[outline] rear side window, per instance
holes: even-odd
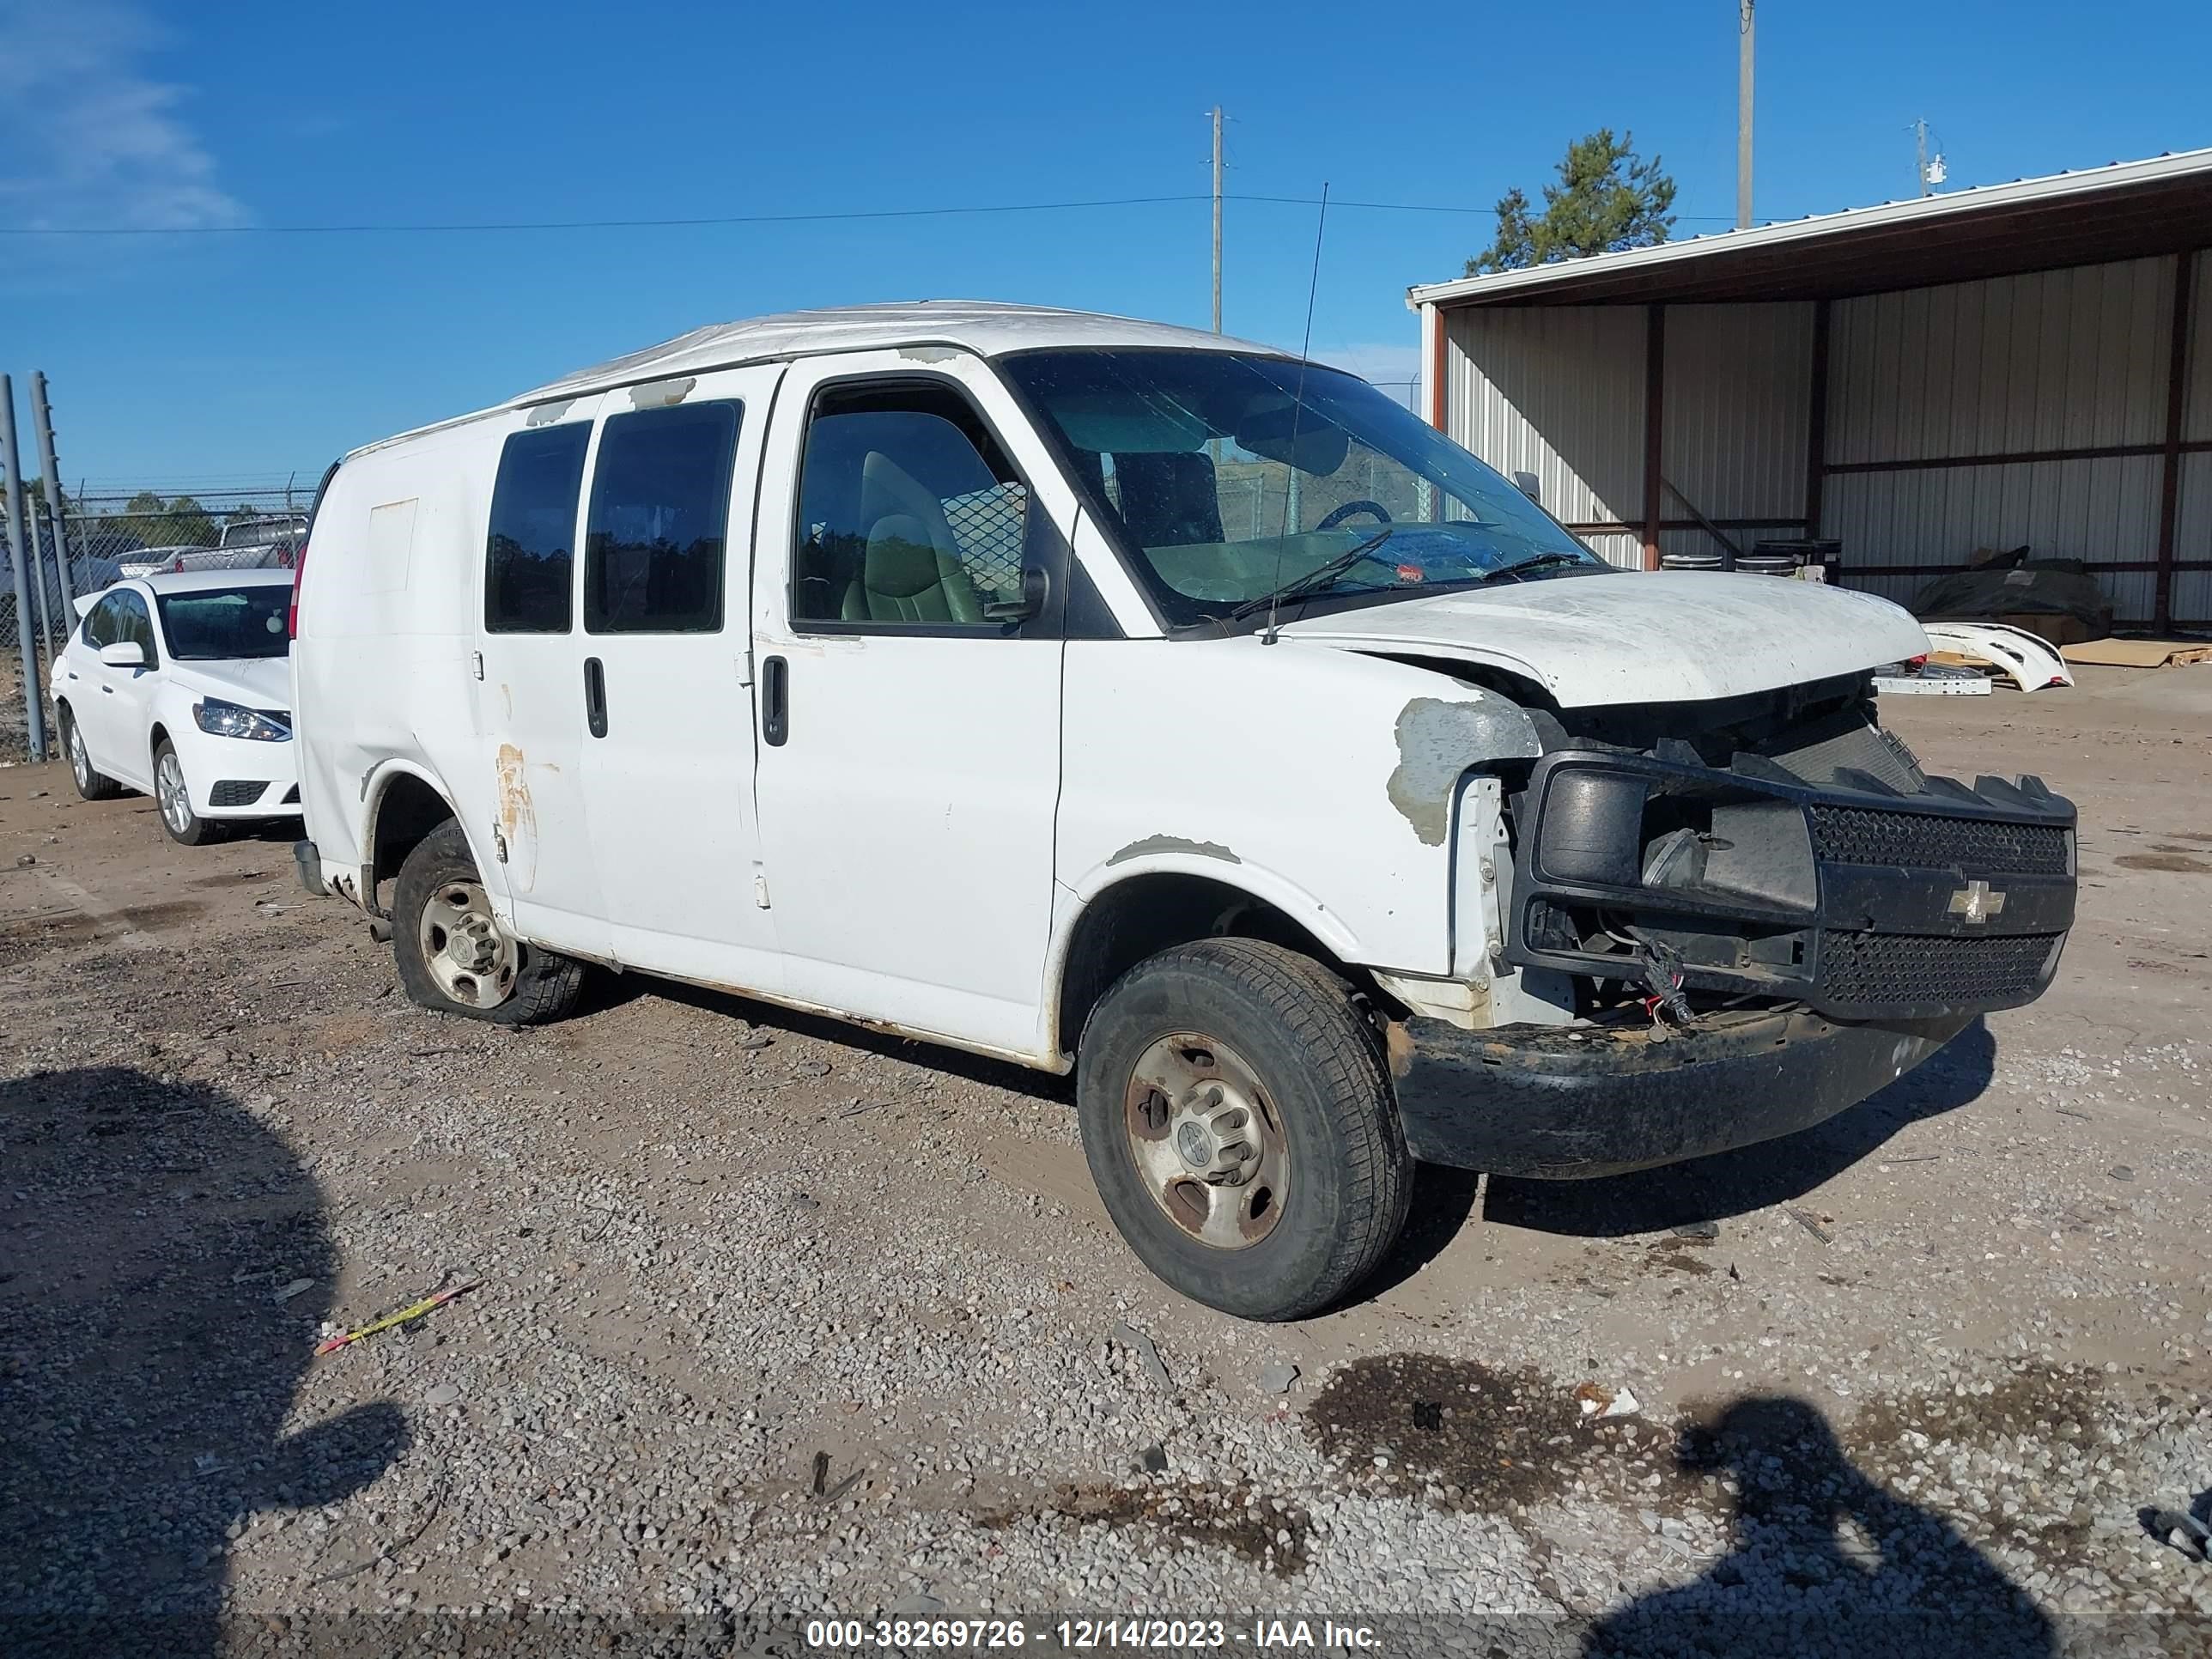
[[[590,425],[579,422],[513,434],[502,451],[493,496],[486,555],[485,628],[489,633],[566,633],[571,629],[574,537]]]
[[[592,483],[586,543],[585,626],[592,633],[717,632],[723,622],[723,579],[732,469],[741,410],[735,402],[712,402],[643,410],[609,417],[604,423]]]

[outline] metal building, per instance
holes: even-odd
[[[1421,316],[1429,419],[1503,471],[1534,473],[1544,504],[1617,564],[1656,566],[1663,554],[1714,544],[1699,515],[1732,539],[1818,536],[1841,541],[1840,579],[1899,599],[1987,547],[2083,560],[2112,598],[2121,626],[2212,625],[2212,149],[2199,150],[1413,289],[1408,301]]]

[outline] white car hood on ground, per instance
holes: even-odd
[[[1720,699],[1859,672],[1923,653],[1929,648],[1921,625],[1902,608],[1872,595],[1771,576],[1668,572],[1621,572],[1505,583],[1355,609],[1294,623],[1280,630],[1285,638],[1371,652],[1441,656],[1497,666],[1541,684],[1562,708]]]
[[[179,688],[202,696],[210,696],[260,710],[288,710],[291,696],[289,657],[259,659],[193,660],[173,659],[168,667],[168,679]]]

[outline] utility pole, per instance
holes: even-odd
[[[1754,0],[1738,0],[1740,19],[1739,97],[1737,146],[1737,197],[1735,229],[1749,229],[1753,223],[1753,147],[1754,52]]]
[[[26,539],[27,517],[21,473],[11,378],[0,373],[0,466],[4,466],[6,502],[27,736],[30,758],[41,762],[48,758],[39,668],[40,647],[33,641],[32,575],[35,568],[36,532]]]
[[[1223,217],[1223,110],[1218,105],[1212,109],[1212,320],[1213,331],[1219,334],[1223,328],[1222,300],[1222,236]]]
[[[63,614],[61,618],[64,635],[73,627],[75,594],[70,566],[62,495],[46,381],[43,372],[34,372],[32,382],[33,419],[41,463],[46,514],[50,525],[58,577]]]
[[[1924,198],[1929,194],[1926,143],[1927,135],[1927,122],[1923,118],[1915,120],[1913,130],[1916,137],[1916,171],[1917,190],[1918,196]]]

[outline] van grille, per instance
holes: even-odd
[[[2036,875],[2064,875],[2069,868],[2068,830],[2063,826],[1889,811],[1878,809],[1817,803],[1807,808],[1815,852],[1823,860],[1858,865],[1916,866]]]
[[[1907,1008],[1923,1013],[1967,1007],[1986,1008],[2021,1003],[2034,996],[2062,933],[1984,937],[1831,933],[1823,939],[1820,1004],[1828,1012],[1845,1014]]]

